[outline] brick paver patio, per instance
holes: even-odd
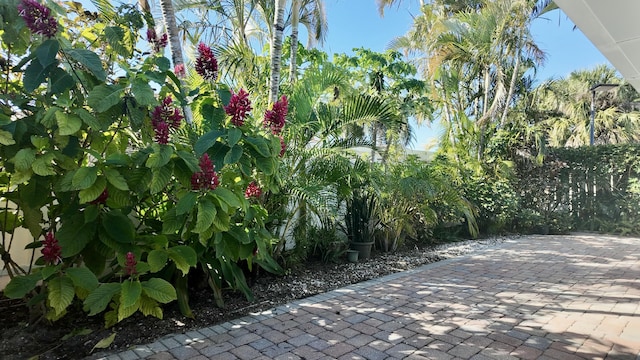
[[[112,359],[307,359],[625,359],[640,360],[640,239],[590,234],[565,236],[530,236],[508,241],[489,250],[369,281],[305,299],[262,313],[185,334],[175,335],[105,358]]]

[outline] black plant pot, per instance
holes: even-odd
[[[369,242],[352,242],[351,245],[351,249],[356,250],[360,253],[359,254],[358,258],[361,259],[366,259],[370,257],[372,245],[373,245],[373,241]]]

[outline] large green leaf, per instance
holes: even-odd
[[[276,164],[274,159],[272,158],[256,157],[256,167],[265,174],[265,175],[270,176],[274,174],[276,170]]]
[[[210,104],[203,104],[201,108],[201,113],[204,119],[204,123],[207,127],[212,129],[221,128],[227,116],[225,110],[221,107],[214,106]]]
[[[172,163],[168,165],[160,168],[154,168],[152,171],[152,178],[150,186],[150,190],[151,194],[155,194],[160,192],[164,190],[171,179],[173,174],[173,168]]]
[[[118,171],[118,170],[112,168],[108,168],[103,171],[109,183],[113,185],[115,187],[120,190],[127,191],[129,190],[126,180]]]
[[[154,273],[162,270],[165,266],[168,260],[168,253],[164,250],[152,250],[147,257],[147,261],[150,267],[150,272]]]
[[[271,156],[271,152],[269,147],[269,143],[264,138],[256,137],[246,137],[244,141],[248,144],[258,152],[261,156],[265,157],[269,157]]]
[[[106,283],[101,285],[88,295],[83,304],[84,310],[89,312],[89,316],[95,315],[105,310],[108,305],[111,301],[113,297],[121,291],[121,284],[117,283]]]
[[[35,50],[36,56],[41,66],[45,68],[52,64],[56,62],[56,57],[60,47],[59,42],[55,39],[50,39],[45,41]]]
[[[242,147],[238,145],[234,145],[227,153],[224,158],[224,164],[233,164],[239,161],[243,154],[243,149]]]
[[[123,44],[123,40],[125,36],[125,32],[123,28],[119,26],[109,26],[104,29],[104,36],[107,41],[112,48],[120,55],[126,58],[131,57],[131,52],[129,48]]]
[[[197,201],[197,194],[194,192],[186,192],[179,200],[176,206],[176,215],[182,215],[188,213],[192,210],[195,205]]]
[[[98,55],[93,52],[89,50],[83,49],[74,49],[76,48],[64,50],[71,58],[85,66],[93,75],[101,81],[105,81],[107,76],[107,75],[102,65],[102,62]]]
[[[41,279],[40,274],[35,274],[14,277],[7,285],[4,290],[4,294],[7,298],[14,299],[20,299],[24,297],[28,293],[35,288],[37,284]]]
[[[79,267],[75,268],[68,268],[66,271],[67,276],[70,278],[75,286],[89,291],[93,291],[99,284],[98,280],[94,273],[85,267]]]
[[[122,304],[118,307],[118,311],[117,320],[119,322],[132,315],[139,309],[140,303],[140,298],[138,298],[138,300],[133,304],[129,306],[125,306]]]
[[[224,135],[224,131],[220,130],[214,130],[205,134],[199,138],[194,146],[195,151],[197,156],[202,156],[210,148],[216,143],[217,139]]]
[[[81,129],[82,125],[82,119],[78,116],[74,114],[68,114],[64,112],[60,111],[55,114],[58,127],[59,134],[64,136],[67,135],[72,135]]]
[[[236,128],[230,128],[228,132],[227,139],[228,145],[232,147],[237,144],[242,135],[242,131],[240,129]]]
[[[182,159],[187,166],[191,172],[197,172],[201,170],[199,167],[199,162],[198,160],[192,153],[183,151],[177,151],[178,156]]]
[[[166,280],[159,278],[152,278],[147,281],[142,283],[142,288],[145,294],[151,298],[161,303],[168,303],[177,299],[176,289],[168,282]]]
[[[214,219],[213,224],[214,224],[217,231],[221,231],[225,232],[229,230],[230,228],[230,218],[228,214],[224,213],[223,213],[218,214]]]
[[[154,92],[148,82],[140,78],[135,78],[132,83],[131,90],[134,96],[137,103],[144,106],[155,104],[156,100]]]
[[[122,283],[121,289],[120,302],[120,306],[129,307],[133,306],[139,299],[141,295],[142,291],[142,286],[139,280],[129,280]]]
[[[45,68],[41,65],[39,61],[31,61],[31,62],[24,72],[23,81],[24,88],[27,92],[31,92],[35,90],[41,84],[45,81],[51,69],[56,64],[53,64]]]
[[[196,225],[192,232],[196,233],[200,233],[208,229],[212,225],[217,213],[215,205],[209,200],[205,198],[200,200],[198,204],[198,211]]]
[[[1,130],[0,128],[0,145],[6,145],[4,146],[12,145],[16,143],[13,137],[12,133],[8,132],[9,131]]]
[[[48,283],[48,298],[49,304],[54,310],[56,315],[61,314],[71,303],[75,295],[74,285],[71,279],[64,276],[52,278]]]
[[[97,167],[80,167],[75,173],[72,180],[72,185],[75,189],[80,190],[88,188],[94,184],[97,179],[97,174],[98,170]]]
[[[42,211],[37,207],[33,207],[27,206],[22,208],[23,216],[23,222],[25,226],[31,234],[33,238],[37,239],[41,235],[42,229],[41,223],[43,218]]]
[[[28,148],[19,150],[13,158],[12,161],[14,164],[17,171],[26,171],[30,169],[36,157],[35,150],[31,148]]]
[[[143,295],[140,300],[140,304],[139,309],[145,317],[150,315],[155,317],[159,319],[163,319],[163,312],[157,301],[152,299],[146,295],[145,296],[143,291]]]
[[[80,117],[85,124],[94,130],[101,130],[102,127],[100,123],[97,118],[90,113],[90,112],[83,108],[77,108],[79,109],[74,109],[73,112]]]
[[[56,172],[53,167],[53,163],[55,158],[55,153],[47,153],[41,156],[40,156],[34,161],[32,165],[32,169],[34,173],[40,176],[49,176],[56,175]]]
[[[104,191],[106,187],[106,181],[104,177],[99,177],[94,183],[93,185],[88,188],[79,191],[79,203],[84,204],[90,202],[98,198]]]
[[[170,259],[174,262],[176,266],[182,273],[184,275],[188,274],[190,267],[195,267],[197,262],[197,255],[194,249],[188,246],[184,245],[178,245],[167,250]]]
[[[56,67],[50,72],[51,89],[50,89],[53,94],[59,94],[71,88],[75,85],[75,81],[73,77],[66,71],[60,67]]]
[[[165,212],[162,218],[162,234],[173,234],[181,229],[183,220],[177,216],[175,208],[171,208]]]
[[[122,96],[124,93],[124,88],[120,85],[99,85],[94,88],[89,92],[87,100],[88,105],[98,112],[104,112],[121,102]]]
[[[135,236],[135,228],[131,220],[126,216],[117,210],[112,210],[103,215],[102,226],[110,238],[120,243],[124,243],[129,244],[133,243]]]
[[[150,168],[159,168],[165,166],[171,159],[174,150],[172,146],[159,144],[153,144],[153,153],[150,154],[146,162],[146,166]]]
[[[223,187],[219,187],[214,190],[214,195],[227,204],[233,208],[239,208],[243,206],[237,195],[233,192]]]
[[[64,222],[60,228],[60,230],[56,232],[56,237],[59,241],[62,251],[62,257],[64,258],[73,256],[81,252],[94,237],[96,229],[96,223],[84,223],[84,214],[80,213],[70,219]]]

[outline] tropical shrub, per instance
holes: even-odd
[[[487,174],[479,174],[465,179],[463,187],[464,196],[477,206],[478,210],[478,214],[477,221],[480,232],[491,234],[499,233],[505,230],[512,221],[518,212],[519,208],[518,196],[512,186],[509,179],[496,176],[491,176]]]
[[[2,69],[0,107],[0,191],[6,205],[1,218],[3,236],[19,226],[28,229],[34,240],[26,247],[33,252],[35,262],[7,285],[4,294],[11,298],[26,298],[52,320],[62,317],[76,298],[89,316],[104,313],[107,327],[137,312],[162,318],[162,304],[177,300],[186,316],[192,316],[188,304],[188,274],[198,266],[206,275],[218,304],[222,305],[221,290],[229,286],[252,296],[237,262],[246,261],[249,267],[259,265],[275,272],[280,268],[270,256],[273,236],[264,228],[268,213],[261,204],[262,192],[277,191],[277,172],[284,145],[280,136],[288,108],[284,97],[265,112],[264,118],[252,118],[248,93],[232,91],[217,81],[218,64],[208,45],[200,44],[195,65],[197,87],[190,91],[184,84],[185,68],[171,69],[169,60],[162,55],[167,36],[155,33],[153,23],[130,5],[101,8],[99,15],[84,11],[76,2],[49,8],[33,0],[9,0],[0,5]],[[146,26],[150,52],[142,52],[137,48],[141,42],[139,32]],[[193,110],[193,119],[185,119],[183,109]]]

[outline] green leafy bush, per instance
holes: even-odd
[[[135,48],[141,43],[139,33],[145,25],[153,30],[153,23],[130,5],[102,9],[99,17],[88,16],[76,2],[49,9],[34,2],[10,0],[0,5],[3,71],[0,77],[4,91],[0,97],[0,196],[16,206],[13,212],[6,209],[1,231],[8,234],[17,225],[27,228],[34,239],[27,249],[42,253],[28,273],[14,276],[3,293],[10,298],[28,298],[32,304],[42,303],[50,320],[62,317],[75,299],[80,300],[89,316],[104,313],[107,327],[137,312],[162,318],[162,305],[177,299],[184,314],[192,316],[188,304],[188,273],[197,266],[205,272],[218,304],[222,305],[221,290],[230,286],[252,297],[238,263],[245,260],[250,267],[259,265],[273,272],[281,269],[270,256],[273,237],[264,227],[268,215],[261,203],[261,192],[277,191],[277,169],[283,149],[279,136],[286,113],[285,97],[265,114],[268,127],[247,114],[252,108],[240,99],[242,92],[235,92],[211,78],[197,79],[191,91],[179,77],[184,69],[170,69],[170,61],[162,55],[162,36],[147,36],[153,51],[148,55]],[[199,46],[199,69],[213,66],[215,60],[205,44]],[[39,11],[51,28],[43,29],[24,15]],[[183,110],[193,110],[193,119],[184,119]],[[52,23],[66,31],[54,31]],[[36,7],[24,13],[21,8]]]

